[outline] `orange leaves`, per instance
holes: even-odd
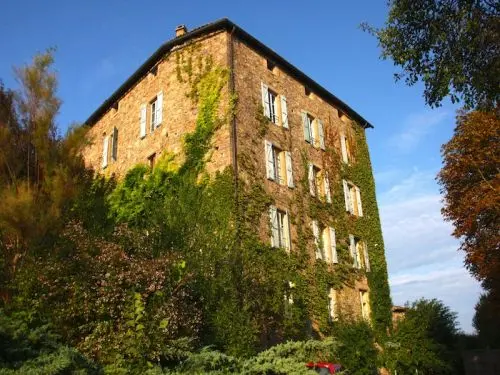
[[[462,240],[461,247],[466,253],[466,264],[476,278],[483,281],[490,278],[496,279],[500,277],[500,124],[500,120],[496,112],[475,111],[468,113],[461,111],[457,117],[457,125],[453,138],[442,147],[444,165],[438,176],[438,180],[444,194],[444,207],[442,211],[445,218],[453,223],[455,227],[454,235]]]

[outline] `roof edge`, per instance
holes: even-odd
[[[227,18],[223,18],[211,23],[198,27],[183,35],[170,40],[163,44],[122,84],[88,117],[84,124],[90,126],[94,125],[116,101],[120,99],[126,92],[160,60],[162,56],[166,54],[176,46],[181,45],[194,38],[205,35],[209,33],[221,30],[232,31],[242,40],[271,58],[276,63],[281,66],[292,75],[321,97],[337,107],[359,123],[364,128],[372,128],[374,126],[348,105],[304,73],[281,56],[231,21]]]

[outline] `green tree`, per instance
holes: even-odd
[[[460,362],[456,348],[456,342],[458,333],[457,324],[457,315],[441,302],[435,299],[431,300],[421,299],[407,305],[408,309],[404,317],[396,326],[393,333],[384,344],[383,363],[389,370],[404,374],[416,373],[437,374],[457,374],[460,370]]]
[[[483,347],[496,348],[500,348],[500,327],[498,323],[498,318],[500,315],[500,293],[498,288],[490,290],[483,294],[481,296],[475,307],[475,314],[473,320],[473,325],[478,334],[479,341]]]
[[[376,36],[382,51],[382,58],[389,58],[403,70],[395,75],[396,80],[403,79],[410,86],[421,80],[425,86],[424,94],[426,102],[431,106],[438,106],[445,97],[449,96],[453,102],[462,100],[469,109],[479,106],[495,107],[499,100],[500,70],[500,7],[498,2],[487,0],[389,0],[389,14],[384,26],[379,29],[363,24],[363,28]]]

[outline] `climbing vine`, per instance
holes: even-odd
[[[117,218],[150,230],[164,231],[163,238],[173,251],[179,252],[186,262],[186,273],[194,276],[192,288],[198,296],[203,322],[198,339],[204,344],[212,344],[231,355],[251,355],[278,342],[290,339],[303,339],[312,335],[323,337],[333,334],[337,323],[329,320],[327,292],[330,287],[338,289],[351,285],[365,273],[352,268],[346,241],[349,233],[362,237],[370,244],[380,244],[380,251],[371,250],[373,272],[368,275],[372,296],[373,320],[376,326],[386,325],[388,321],[385,311],[390,311],[390,306],[379,305],[379,298],[388,292],[381,235],[375,203],[368,203],[374,194],[370,166],[363,145],[364,139],[357,136],[356,163],[352,168],[340,171],[358,184],[364,192],[365,217],[358,220],[348,217],[343,208],[343,196],[339,189],[333,189],[332,205],[309,197],[306,176],[297,186],[288,205],[303,214],[290,217],[298,235],[290,253],[272,247],[261,239],[259,229],[273,199],[265,190],[261,181],[256,181],[257,172],[251,156],[239,151],[238,162],[244,171],[235,185],[235,177],[232,168],[210,175],[205,171],[214,151],[213,137],[217,130],[229,123],[235,113],[237,97],[228,92],[229,70],[220,66],[195,43],[175,52],[176,76],[197,111],[195,130],[185,136],[182,157],[165,153],[153,171],[140,166],[130,171],[109,199]],[[310,224],[305,216],[315,218],[323,224],[336,227],[340,264],[333,266],[312,259],[311,246],[314,242]],[[256,114],[260,137],[267,133],[268,120]],[[329,155],[340,164],[333,150],[328,150]]]

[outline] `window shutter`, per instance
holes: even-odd
[[[365,242],[364,247],[364,254],[365,268],[367,272],[371,272],[370,259],[369,261],[368,247]]]
[[[310,194],[313,196],[315,196],[315,186],[314,171],[314,167],[312,163],[309,163],[308,171],[308,175]]]
[[[326,173],[325,171],[324,178],[324,183],[325,195],[327,203],[332,203],[330,188],[329,180],[327,171]]]
[[[306,112],[302,112],[302,119],[304,131],[304,138],[306,142],[311,143],[311,130],[307,114]]]
[[[275,180],[275,164],[274,159],[273,146],[270,142],[266,140],[265,143],[265,150],[266,164],[266,168],[267,178],[271,180]]]
[[[146,104],[142,104],[140,108],[140,137],[143,138],[146,136],[146,116],[147,108]]]
[[[288,122],[287,105],[286,97],[283,95],[280,96],[281,102],[281,116],[282,126],[287,129],[289,128]]]
[[[290,224],[289,213],[287,209],[286,214],[286,216],[284,222],[284,230],[285,241],[284,241],[286,248],[287,252],[290,252],[291,248],[291,241],[290,228]]]
[[[267,116],[265,117],[270,118],[270,106],[268,90],[268,86],[262,82],[261,84],[262,104],[264,111],[264,116]]]
[[[112,140],[112,148],[111,146],[112,152],[112,160],[115,161],[117,160],[117,153],[118,135],[118,130],[115,126],[113,129]]]
[[[357,187],[355,187],[356,195],[357,204],[358,212],[358,216],[363,216],[362,206],[360,194],[360,189]]]
[[[324,130],[322,121],[318,119],[317,121],[319,137],[319,144],[321,149],[324,150],[325,150],[325,145]]]
[[[336,237],[334,228],[330,227],[329,228],[330,236],[331,256],[332,263],[338,263],[338,257],[336,245]]]
[[[348,157],[346,143],[346,139],[345,135],[341,134],[340,136],[341,146],[342,159],[344,163],[348,164]]]
[[[102,168],[106,168],[106,167],[108,164],[108,156],[109,140],[109,136],[105,136],[103,140],[103,144],[102,163]]]
[[[287,172],[287,181],[288,187],[293,188],[294,188],[293,173],[293,166],[292,161],[291,154],[289,151],[285,151],[286,170]]]
[[[312,223],[312,227],[314,239],[316,250],[316,259],[322,259],[322,255],[320,247],[319,233],[319,229],[318,222],[315,220],[313,220]]]
[[[162,117],[163,97],[163,93],[164,92],[160,91],[157,96],[156,105],[156,114],[155,119],[156,123],[155,126],[158,127],[162,122]]]
[[[350,250],[351,256],[353,259],[353,267],[358,268],[359,268],[357,257],[357,251],[355,243],[355,240],[353,235],[349,235],[350,246]]]
[[[275,247],[279,247],[279,234],[278,223],[277,210],[275,206],[270,206],[269,212],[270,216],[271,236],[271,246]]]
[[[347,212],[351,212],[350,206],[351,208],[350,199],[349,188],[347,182],[344,180],[342,180],[344,193],[345,203],[345,207]]]

